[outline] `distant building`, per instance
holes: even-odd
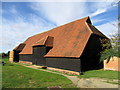
[[[102,50],[102,46],[100,40],[101,39],[109,40],[108,38],[99,31],[93,26],[89,17],[85,17],[85,18],[80,19],[69,23],[55,28],[51,30],[35,35],[30,37],[24,42],[19,45],[13,50],[14,52],[14,59],[13,61],[17,62],[21,61],[33,64],[46,66],[50,67],[57,68],[74,71],[79,72],[87,70],[93,69],[99,66],[99,60],[100,54],[99,54]]]

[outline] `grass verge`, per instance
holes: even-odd
[[[96,70],[88,71],[84,72],[84,74],[77,77],[82,78],[100,78],[108,80],[107,81],[107,83],[118,84],[120,85],[120,82],[117,82],[120,80],[119,76],[120,72],[114,71],[109,71],[107,70],[105,71],[101,69],[102,70]]]
[[[7,61],[7,59],[3,60],[7,62],[5,62],[6,64],[1,68],[3,69],[2,72],[3,79],[1,80],[3,80],[2,83],[3,86],[1,87],[6,88],[45,88],[53,86],[59,86],[63,88],[75,88],[75,87],[70,80],[65,77],[64,76],[51,73],[43,71],[37,70],[30,68],[15,64],[13,64]]]
[[[118,74],[120,74],[120,72],[115,71],[111,71],[105,70],[107,71],[101,70],[90,70],[92,71],[88,71],[84,72],[84,74],[79,76],[79,78],[93,78],[91,77],[100,78],[110,79],[114,79],[118,80]]]

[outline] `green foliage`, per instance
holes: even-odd
[[[120,53],[118,49],[119,49],[120,45],[120,37],[119,39],[120,34],[114,34],[116,35],[112,35],[110,41],[110,42],[106,42],[103,40],[101,40],[102,46],[104,50],[104,51],[101,52],[101,56],[100,61],[102,61],[106,59],[108,59],[109,61],[110,57],[111,57],[115,56],[120,57]],[[111,44],[109,43],[111,42]]]
[[[9,62],[9,57],[8,56],[6,57],[0,59],[0,60],[5,62]]]
[[[106,59],[108,59],[108,60],[112,57],[114,56],[119,57],[120,57],[120,52],[118,52],[117,48],[109,48],[111,49],[107,49],[102,52],[101,51],[101,56],[100,61],[102,61]]]
[[[9,56],[9,51],[6,53],[2,52],[4,53],[0,53],[0,57],[4,58]]]
[[[114,47],[117,48],[120,46],[120,34],[114,34],[116,35],[111,35],[111,43],[113,47],[114,49]]]
[[[8,57],[9,59],[8,55],[7,57],[5,57],[1,59],[0,58],[1,63],[3,61],[5,63],[4,66],[14,66],[14,64],[9,62],[9,61]]]
[[[111,40],[105,39],[100,39],[101,45],[102,43],[102,48],[103,50],[110,49],[111,46],[110,41]]]

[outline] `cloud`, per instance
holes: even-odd
[[[17,14],[18,13],[16,9],[16,6],[14,5],[10,8],[10,12],[13,14]]]
[[[20,43],[21,43],[30,36],[37,34],[41,32],[45,32],[43,31],[50,29],[50,26],[48,27],[43,26],[38,24],[38,21],[36,21],[33,25],[32,23],[24,22],[24,21],[22,18],[20,19],[16,22],[10,22],[6,21],[5,19],[5,22],[9,22],[4,24],[2,26],[2,35],[1,33],[2,40],[0,40],[1,43],[2,41],[2,51],[6,51],[7,52],[9,50],[11,50],[15,47]]]
[[[113,22],[109,22],[95,27],[99,29],[97,30],[99,30],[104,33],[107,37],[110,37],[111,33],[112,34],[118,33],[118,22],[116,21],[111,21]]]
[[[98,1],[94,0],[88,0],[90,1],[86,0],[73,0],[75,1],[71,0],[1,0],[4,2],[86,2],[84,1],[93,2],[111,2],[120,1],[118,0],[96,0]]]
[[[93,25],[97,23],[105,21],[107,19],[101,19],[93,18],[92,21]]]
[[[31,8],[40,14],[51,22],[55,23],[57,26],[62,25],[75,20],[79,19],[83,17],[90,16],[90,17],[94,17],[100,14],[102,14],[106,12],[108,11],[106,10],[112,9],[110,8],[114,6],[112,6],[114,3],[114,1],[109,2],[105,1],[107,2],[89,2],[86,1],[82,2],[58,2],[60,3],[56,2],[46,2],[38,3],[40,2],[34,3],[31,4]],[[101,17],[103,18],[99,18],[100,19],[96,21],[98,22],[99,20],[101,23],[101,19],[103,20],[105,18]]]
[[[52,22],[53,22],[57,25],[59,26],[60,25],[67,23],[71,21],[79,18],[79,19],[84,16],[85,18],[84,13],[85,15],[85,11],[87,8],[85,6],[85,2],[80,3],[76,3],[72,2],[70,3],[66,2],[68,3],[65,2],[61,3],[63,2],[58,3],[54,2],[49,2],[51,3],[37,3],[31,4],[31,8],[34,10],[37,10],[37,12],[42,13],[44,16],[46,18]]]
[[[1,31],[0,38],[1,36],[0,40],[0,44],[3,46],[0,46],[0,50],[1,49],[0,51],[3,51],[6,52],[13,49],[14,48],[19,44],[23,42],[29,37],[36,34],[43,32],[52,28],[55,27],[55,26],[51,24],[46,22],[41,18],[34,14],[30,14],[28,15],[29,19],[29,21],[26,21],[25,17],[24,17],[20,15],[19,14],[16,9],[14,6],[11,10],[10,10],[12,14],[13,12],[15,17],[13,18],[16,20],[12,21],[6,18],[3,18],[2,23],[2,25],[0,25],[0,33]],[[12,10],[14,11],[11,11]]]
[[[107,10],[109,10],[117,5],[118,1],[119,0],[112,0],[108,1],[100,2],[95,2],[90,6],[88,7],[92,10],[89,11],[92,11],[91,15],[89,16],[93,17],[103,13],[107,12]]]
[[[2,47],[0,47],[3,50],[0,50],[0,51],[4,51],[6,52],[9,50],[11,50],[20,43],[21,43],[30,36],[31,36],[50,29],[70,22],[81,18],[90,15],[93,17],[97,16],[97,15],[105,12],[108,10],[108,6],[112,4],[108,3],[100,3],[98,2],[89,4],[86,0],[83,2],[45,2],[29,3],[29,7],[28,12],[31,8],[33,11],[33,13],[28,13],[26,10],[26,14],[22,13],[21,15],[22,8],[20,11],[17,7],[18,6],[14,4],[13,6],[11,5],[8,11],[4,10],[1,11],[11,19],[10,21],[7,17],[3,17],[3,23],[1,27],[0,25],[0,29],[2,33],[2,35],[0,35],[0,43],[2,43]],[[115,29],[110,23],[108,23],[98,26],[97,27],[103,32],[107,35]],[[94,24],[95,23],[104,21],[104,18],[99,18],[101,19],[95,18],[92,20]],[[14,17],[14,20],[11,18],[10,17],[10,16]],[[88,7],[87,5],[88,3]]]
[[[91,16],[92,17],[98,15],[107,11],[106,9],[97,9],[96,12],[92,13]]]

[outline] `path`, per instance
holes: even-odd
[[[39,67],[40,66],[32,65],[28,66],[24,65],[23,66],[35,69],[39,70],[53,73],[65,76],[66,77],[73,82],[73,84],[77,86],[77,87],[84,88],[118,88],[118,85],[114,84],[106,83],[106,80],[105,79],[91,78],[87,79],[83,78],[81,79],[76,76],[70,76],[62,73],[56,72],[51,71],[42,69],[38,69]]]

